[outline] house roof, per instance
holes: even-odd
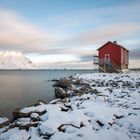
[[[130,51],[128,50],[124,47],[114,42],[109,41],[103,45],[99,48],[96,50],[99,50],[104,47],[108,44],[110,43],[122,48],[126,50],[126,51]]]

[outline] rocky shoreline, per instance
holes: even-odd
[[[64,78],[57,81],[54,86],[55,88],[54,87],[56,97],[63,99],[63,98],[67,97],[78,96],[92,92],[90,93],[95,93],[99,92],[95,89],[93,89],[89,82],[85,80],[81,79],[74,78],[72,75],[70,78]]]
[[[89,140],[94,138],[95,140],[98,139],[110,140],[113,139],[129,139],[138,140],[140,137],[140,73],[115,74],[96,73],[92,74],[73,75],[68,78],[64,78],[57,80],[55,80],[54,89],[57,99],[47,103],[39,101],[34,105],[23,108],[13,110],[13,120],[9,122],[8,118],[0,118],[0,140],[11,140],[15,139],[22,140],[38,140],[49,139],[53,140],[72,139],[85,139]]]

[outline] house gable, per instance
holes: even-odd
[[[98,51],[104,47],[105,47],[109,44],[113,44],[114,46],[119,47],[125,49],[128,53],[129,51],[127,49],[120,45],[116,43],[109,41],[108,42],[104,44],[104,45],[97,49]]]

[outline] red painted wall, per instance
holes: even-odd
[[[121,55],[122,59],[122,64],[127,65],[128,65],[129,54],[128,51],[122,48],[121,51],[122,51]]]
[[[112,60],[117,64],[121,64],[121,47],[118,46],[112,43],[107,43],[105,46],[99,49],[99,60],[101,58],[105,58],[105,54],[110,54],[110,59]]]

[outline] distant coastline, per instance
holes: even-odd
[[[67,68],[61,69],[56,69],[58,68],[54,69],[49,69],[51,68],[47,69],[49,68],[44,69],[46,68],[40,68],[42,69],[36,68],[38,69],[0,69],[0,71],[45,71],[50,70],[55,71],[59,70],[57,71],[62,70],[67,70],[65,71],[69,70],[67,71],[72,70],[70,71],[77,70],[92,70],[97,72],[99,70],[97,69],[65,69]],[[136,71],[140,71],[140,68],[131,68],[127,70]]]
[[[97,69],[44,69],[46,68],[42,69],[0,69],[0,71],[35,71],[33,70],[37,71],[41,71],[42,70],[42,71],[47,70],[96,70],[97,72]]]

